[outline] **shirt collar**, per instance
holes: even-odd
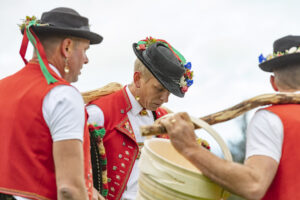
[[[143,108],[135,98],[129,89],[128,84],[126,87],[126,91],[128,95],[132,108],[131,111],[132,111],[134,115],[138,115]]]
[[[49,66],[61,79],[62,77],[60,73],[59,73],[58,69],[51,64],[49,62]]]

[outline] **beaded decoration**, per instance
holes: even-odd
[[[94,125],[89,124],[88,129],[89,127],[89,131],[92,137],[94,137],[96,140],[97,145],[100,156],[100,160],[98,163],[100,164],[102,175],[102,185],[101,190],[100,192],[102,196],[106,198],[108,194],[108,188],[107,169],[107,158],[104,145],[103,144],[103,138],[105,134],[105,130],[104,128],[100,126]],[[98,169],[98,171],[100,171],[99,167]],[[98,167],[100,166],[96,166]]]
[[[203,147],[210,151],[210,147],[211,148],[209,144],[206,140],[199,138],[197,138],[197,143]]]

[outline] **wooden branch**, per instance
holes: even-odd
[[[273,105],[278,104],[300,104],[300,94],[286,93],[280,93],[276,94],[266,94],[260,95],[244,101],[234,106],[219,112],[199,118],[205,121],[209,124],[211,125],[230,120],[237,117],[250,110],[258,107],[273,104]],[[140,128],[142,136],[146,136],[163,134],[167,133],[165,127],[157,125],[153,125],[151,126],[145,126]],[[202,128],[198,126],[195,125],[195,129],[197,129]]]
[[[123,88],[124,87],[120,84],[115,82],[112,82],[98,89],[85,92],[82,92],[81,94],[83,97],[84,101],[86,104],[92,101],[107,95],[119,90]]]

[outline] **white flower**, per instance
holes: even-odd
[[[273,54],[269,54],[266,58],[266,60],[269,60],[273,58]]]
[[[291,47],[288,51],[289,54],[294,53],[297,51],[297,47]]]
[[[180,87],[183,87],[187,85],[187,81],[186,83],[185,79],[183,75],[180,80],[180,84],[179,82]]]

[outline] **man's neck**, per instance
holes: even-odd
[[[133,83],[132,83],[128,85],[128,87],[130,91],[135,98],[136,94],[136,88]]]
[[[64,77],[64,72],[63,68],[60,67],[61,65],[58,59],[54,59],[59,57],[55,56],[49,57],[47,56],[48,63],[55,67],[59,72],[62,77]],[[32,59],[38,60],[38,58],[36,54],[37,53],[34,53]]]
[[[285,93],[299,93],[300,91],[300,89],[279,89],[278,92]]]

